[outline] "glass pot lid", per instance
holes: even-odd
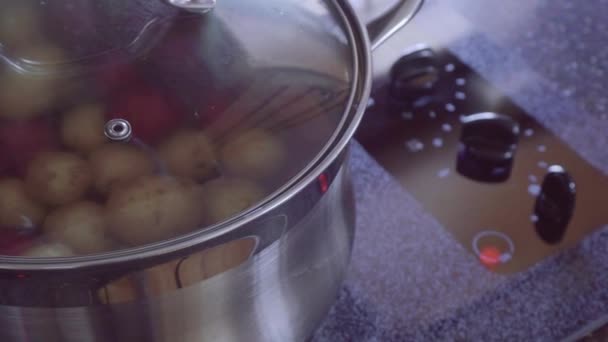
[[[74,0],[52,1],[3,1],[0,16],[0,256],[53,257],[90,255],[152,244],[204,229],[248,210],[277,194],[316,161],[329,146],[350,107],[357,63],[348,23],[338,2],[317,0],[224,0],[216,1],[192,0]]]

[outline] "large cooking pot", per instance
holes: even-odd
[[[48,1],[3,1],[0,17],[0,341],[299,341],[309,337],[331,306],[345,272],[353,243],[354,208],[347,166],[349,142],[366,107],[371,86],[371,51],[414,16],[422,0],[405,0],[369,28],[372,40],[346,0],[243,0]]]

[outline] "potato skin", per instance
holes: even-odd
[[[160,146],[159,150],[162,160],[166,163],[169,170],[172,175],[191,179],[200,182],[207,180],[215,173],[217,165],[216,153],[211,142],[202,131],[182,131],[172,136]]]
[[[213,224],[218,223],[250,207],[263,198],[265,194],[263,189],[259,186],[251,181],[240,179],[218,179],[207,183],[203,186],[202,190],[204,198],[205,216],[207,220],[207,224]]]
[[[68,147],[82,153],[87,154],[108,141],[104,134],[105,122],[104,112],[102,107],[94,105],[83,105],[72,110],[64,114],[61,124],[61,134],[62,142]]]
[[[282,166],[285,161],[286,155],[286,150],[281,140],[280,140],[269,133],[259,129],[253,129],[236,136],[222,147],[220,152],[222,164],[229,173],[236,176],[258,179],[262,179],[273,176]]]
[[[151,175],[154,170],[154,164],[150,158],[142,151],[135,146],[123,144],[108,144],[102,146],[91,154],[89,159],[94,177],[94,185],[96,190],[100,193],[106,195],[110,192],[111,188],[115,185],[125,184],[141,176]]]
[[[25,185],[21,180],[14,178],[0,180],[0,227],[18,228],[31,228],[39,226],[44,219],[46,212],[46,208],[33,200],[27,193]]]
[[[150,176],[139,179],[128,185],[114,188],[106,205],[106,214],[109,230],[116,239],[131,245],[141,245],[161,241],[195,229],[203,222],[202,198],[201,187],[190,181],[160,176]]]
[[[44,243],[40,243],[26,251],[23,255],[27,257],[44,258],[69,257],[74,255],[73,251],[69,247],[64,244],[57,242],[48,242]]]
[[[48,205],[55,206],[68,204],[82,198],[92,183],[92,173],[87,161],[74,154],[63,152],[42,152],[31,162],[28,168],[26,176],[26,186],[29,194],[34,198]]]
[[[86,201],[82,201],[59,208],[50,214],[45,220],[43,230],[54,240],[63,243],[75,251],[81,254],[89,254],[100,253],[108,250],[110,246],[109,240],[106,236],[106,224],[103,207],[93,202]]]
[[[47,79],[30,77],[21,75],[10,71],[8,72],[0,73],[0,103],[0,118],[16,120],[24,120],[36,117],[42,115],[43,111],[50,107],[57,96],[54,81]]]

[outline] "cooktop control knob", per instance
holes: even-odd
[[[403,105],[407,105],[423,97],[430,97],[435,87],[439,80],[439,70],[434,51],[428,48],[425,48],[406,55],[400,58],[394,65],[391,71],[390,97],[393,102]]]
[[[563,238],[574,212],[576,199],[576,185],[574,180],[566,171],[562,166],[554,165],[548,169],[549,173],[545,176],[540,193],[537,199],[534,211],[536,223],[535,224],[538,235],[546,242],[552,244],[559,243]]]
[[[508,116],[494,113],[479,113],[464,117],[462,121],[462,127],[459,151],[457,159],[457,171],[462,175],[476,181],[490,183],[496,183],[503,182],[509,179],[514,161],[520,132],[519,124]]]

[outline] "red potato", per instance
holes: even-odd
[[[199,131],[183,131],[176,134],[163,143],[159,148],[159,152],[162,159],[166,164],[171,174],[177,176],[191,179],[200,182],[207,180],[214,175],[218,164],[214,148],[210,141],[204,133]]]
[[[45,220],[43,229],[54,241],[58,241],[63,243],[74,251],[83,254],[87,254],[100,253],[108,250],[111,245],[110,241],[106,235],[106,222],[103,207],[93,202],[83,201],[64,206],[51,213]]]
[[[26,176],[26,186],[29,194],[34,198],[48,205],[54,206],[63,205],[76,201],[83,197],[92,183],[92,172],[87,161],[74,154],[63,152],[43,152],[36,157],[30,164]]]
[[[265,193],[261,187],[254,183],[246,180],[238,179],[218,179],[205,184],[202,189],[205,216],[208,224],[214,224],[225,220],[252,206],[264,197]]]
[[[23,256],[27,257],[38,258],[52,258],[69,257],[74,255],[74,252],[67,246],[59,242],[43,242],[35,245],[23,253]]]
[[[0,177],[6,177],[10,176],[13,172],[13,164],[12,160],[8,154],[8,152],[3,152],[1,147],[0,149]]]
[[[250,177],[258,179],[264,179],[273,176],[282,167],[286,157],[286,150],[283,142],[269,133],[259,129],[253,129],[237,135],[222,147],[220,152],[222,164],[228,172],[234,175],[242,177]]]
[[[119,94],[124,90],[132,89],[144,83],[139,76],[135,67],[122,60],[115,57],[116,58],[105,60],[96,73],[95,79],[99,85],[107,94],[114,95]]]
[[[61,134],[62,142],[68,147],[85,154],[89,153],[103,144],[108,140],[105,136],[104,131],[106,122],[103,108],[97,105],[83,105],[68,112],[62,117],[61,128]]]
[[[153,144],[158,142],[172,132],[179,124],[181,120],[177,109],[167,100],[163,94],[153,89],[141,88],[142,89],[128,91],[123,94],[110,110],[110,119],[120,118],[129,121],[133,129],[133,136],[149,144]]]
[[[21,175],[25,173],[28,163],[39,153],[43,151],[56,149],[58,146],[58,139],[54,130],[48,120],[42,118],[31,120],[0,123],[0,153],[2,157],[3,168],[12,170]]]
[[[21,255],[29,249],[34,245],[34,239],[31,234],[24,233],[21,228],[8,227],[0,228],[0,255],[15,256]]]
[[[190,181],[185,181],[167,177],[155,176],[150,176],[136,180],[132,183],[119,188],[114,188],[106,205],[106,214],[109,230],[113,237],[125,243],[132,245],[141,245],[160,241],[171,238],[198,228],[203,221],[202,196],[201,187]]]
[[[43,206],[36,202],[27,194],[25,184],[21,180],[14,178],[8,179],[0,180],[0,227],[16,227],[20,228],[33,229],[41,224],[46,214],[46,210]]]

